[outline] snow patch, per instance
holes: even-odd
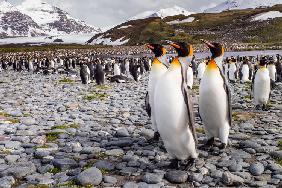
[[[91,43],[96,44],[111,45],[115,46],[122,45],[128,43],[129,39],[124,40],[125,37],[123,37],[114,41],[113,42],[111,38],[103,38],[104,36],[102,35],[97,38],[98,39],[93,40],[93,42]]]
[[[170,8],[161,9],[157,11],[147,11],[139,14],[129,19],[129,20],[146,19],[144,18],[155,17],[159,17],[163,19],[164,18],[169,16],[182,15],[188,16],[195,13],[191,12],[190,12],[183,8],[178,6],[174,6]]]
[[[282,17],[282,13],[279,11],[268,11],[270,12],[263,13],[256,16],[251,20],[254,21],[263,21],[276,18],[281,17]]]
[[[13,6],[13,5],[6,1],[1,1],[0,4],[0,11],[1,13],[5,13],[9,12],[18,11],[17,8]]]
[[[282,0],[228,0],[212,8],[210,8],[204,11],[206,13],[218,13],[226,10],[243,9],[249,9],[249,8],[253,9],[261,7],[269,7],[273,6],[277,4],[282,4]]]
[[[179,19],[172,21],[166,23],[170,25],[185,23],[190,23],[194,21],[196,19],[193,17],[189,17],[185,19],[180,21]]]
[[[128,25],[126,26],[122,26],[117,29],[125,29],[131,27],[132,27],[132,25]]]

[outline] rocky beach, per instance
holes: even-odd
[[[208,151],[198,150],[199,156],[195,165],[187,171],[166,169],[170,159],[161,142],[157,143],[147,142],[155,134],[150,128],[150,120],[144,108],[148,79],[148,75],[143,76],[140,82],[132,81],[124,84],[108,83],[103,86],[97,86],[93,83],[89,85],[82,85],[80,79],[72,80],[60,75],[54,75],[44,76],[40,74],[9,72],[3,71],[0,76],[0,188],[18,187],[22,188],[75,187],[104,187],[145,188],[200,187],[204,188],[213,187],[256,187],[273,188],[282,186],[282,104],[282,83],[277,83],[276,88],[271,92],[270,111],[257,111],[250,99],[250,83],[242,84],[238,83],[231,85],[232,90],[233,124],[230,133],[229,146],[222,151],[215,147]],[[202,123],[198,114],[198,91],[199,85],[197,82],[193,89],[194,109],[196,116],[197,135],[201,146],[206,139]]]

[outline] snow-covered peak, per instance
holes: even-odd
[[[9,12],[18,11],[16,7],[15,7],[7,1],[5,0],[1,0],[3,1],[0,0],[0,10],[1,13],[5,13]]]
[[[135,16],[129,19],[129,20],[146,19],[144,18],[155,17],[159,17],[163,19],[164,18],[169,16],[182,15],[188,16],[194,13],[192,12],[190,12],[183,8],[178,6],[173,6],[173,7],[162,9],[161,9],[157,11],[146,11]]]
[[[57,12],[55,7],[47,3],[40,0],[26,0],[23,2],[17,7],[21,12],[31,17],[36,23],[40,25],[54,22],[55,21],[59,20],[59,17],[58,12]]]
[[[282,0],[228,0],[212,8],[206,10],[203,12],[210,13],[216,13],[221,12],[226,10],[243,9],[247,9],[251,8],[252,9],[262,7],[269,7],[273,6],[277,4],[282,4]]]

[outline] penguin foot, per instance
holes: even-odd
[[[211,138],[203,145],[199,147],[199,149],[203,149],[204,150],[211,147],[212,146],[213,146],[215,140],[213,136],[212,138]]]
[[[190,158],[185,166],[185,170],[187,171],[188,170],[196,163],[196,159],[194,158]]]
[[[218,146],[218,147],[220,150],[224,150],[227,146],[227,144],[223,143]]]
[[[173,159],[169,162],[171,163],[167,166],[167,169],[179,169],[180,167],[180,161],[177,159]]]
[[[269,106],[268,108],[267,105],[264,104],[262,107],[263,112],[264,111],[268,111],[269,110]]]
[[[148,142],[152,144],[159,141],[160,139],[160,134],[157,132],[155,132],[154,135],[154,137],[148,141]]]
[[[256,110],[260,110],[261,109],[260,105],[256,105],[255,108]]]

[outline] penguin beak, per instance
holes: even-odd
[[[171,46],[177,49],[180,49],[181,48],[178,44],[174,43],[170,43]]]
[[[203,39],[200,40],[210,48],[215,48],[215,46],[209,42]]]
[[[147,47],[152,50],[154,50],[154,48],[151,44],[147,44]]]

